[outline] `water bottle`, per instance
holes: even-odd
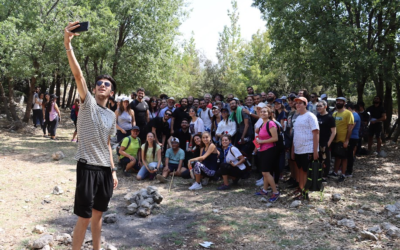
[[[287,125],[287,121],[285,118],[284,124],[283,131],[286,131]]]
[[[186,144],[186,151],[188,151],[190,146],[189,145],[189,141],[187,139]]]
[[[260,148],[260,144],[259,143],[257,149],[259,152]],[[256,140],[260,139],[259,138],[259,136],[256,136]]]

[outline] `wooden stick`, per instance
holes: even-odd
[[[168,192],[170,193],[171,188],[173,181],[175,171],[174,169],[173,173],[170,184]]]

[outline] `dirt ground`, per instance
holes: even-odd
[[[319,193],[312,193],[310,202],[305,202],[297,209],[288,208],[292,201],[290,195],[291,190],[285,188],[285,184],[280,184],[282,197],[270,207],[260,201],[260,197],[255,196],[255,175],[241,182],[240,186],[228,191],[217,191],[218,183],[212,182],[201,190],[195,192],[189,191],[190,181],[176,178],[172,190],[168,194],[168,184],[159,184],[155,181],[136,181],[134,177],[125,177],[118,171],[119,185],[114,193],[109,210],[106,214],[117,213],[117,222],[113,224],[103,224],[103,235],[106,241],[120,249],[202,249],[199,243],[206,241],[214,242],[213,249],[400,249],[400,240],[389,237],[384,231],[378,234],[378,241],[363,240],[359,237],[361,231],[387,221],[400,228],[400,219],[389,215],[384,210],[385,206],[400,200],[400,177],[398,145],[388,145],[383,147],[388,154],[387,158],[379,158],[375,156],[364,156],[356,159],[354,176],[339,184],[332,180],[328,182],[321,201]],[[70,142],[73,130],[73,125],[66,112],[57,133],[60,140],[52,141],[43,137],[40,129],[33,129],[31,124],[23,131],[11,132],[6,129],[0,128],[0,249],[26,249],[29,243],[40,236],[31,230],[37,225],[44,225],[49,233],[71,233],[76,219],[73,213],[73,204],[76,178],[75,173],[76,163],[73,158],[78,144]],[[139,190],[150,185],[156,186],[164,197],[159,209],[154,210],[152,215],[146,218],[126,214],[127,203],[122,199],[127,192]],[[337,221],[345,218],[352,219],[357,226],[353,229],[337,225]],[[53,161],[51,155],[57,151],[62,151],[66,157],[60,161]],[[52,191],[57,184],[65,190],[62,195],[53,195]],[[331,201],[332,194],[341,194],[342,199],[337,202]],[[69,245],[58,245],[54,249],[71,249]]]

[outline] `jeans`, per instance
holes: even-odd
[[[140,168],[140,169],[137,175],[143,179],[144,179],[150,175],[150,173],[144,165]],[[148,167],[151,169],[155,169],[157,166],[158,162],[152,162],[148,164]],[[162,163],[159,168],[159,170],[162,170],[163,166]]]
[[[59,118],[57,117],[52,121],[50,121],[50,136],[55,136],[56,134],[56,130],[58,126],[59,120]]]

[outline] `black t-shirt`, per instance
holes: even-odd
[[[331,128],[336,127],[335,119],[329,114],[323,115],[317,114],[318,124],[319,122],[320,133],[319,142],[320,146],[326,146],[328,142],[331,135]]]
[[[187,108],[185,112],[182,108],[176,108],[174,112],[172,113],[172,117],[174,117],[174,131],[177,130],[179,130],[181,126],[181,123],[184,118],[188,119],[189,124],[191,119],[191,118],[188,113],[188,109]]]
[[[114,113],[116,111],[117,107],[117,103],[113,103],[115,104],[113,106],[110,102],[110,111],[111,109]]]
[[[186,133],[180,127],[179,129],[174,131],[173,136],[178,138],[180,142],[179,144],[181,144],[178,146],[186,152],[186,142],[188,141],[190,144],[191,140],[191,134],[188,128]]]
[[[149,108],[147,102],[144,101],[140,102],[136,99],[130,103],[131,110],[132,109],[133,109],[135,114],[135,119],[137,126],[141,127],[142,126],[146,124],[147,124],[147,111]]]
[[[368,107],[366,111],[367,112],[369,112],[371,117],[372,118],[376,119],[380,119],[382,116],[382,114],[386,113],[386,112],[383,106],[381,106],[375,107],[373,104],[372,106]]]
[[[152,119],[147,126],[148,127],[147,132],[151,132],[153,127],[156,128],[156,135],[160,143],[161,141],[162,143],[162,135],[166,135],[168,137],[165,139],[168,139],[170,129],[169,128],[169,124],[166,120],[166,122],[164,122],[162,117],[157,117],[153,119]]]
[[[242,122],[239,124],[237,121],[236,117],[236,113],[234,114],[233,119],[235,122],[237,126],[237,132],[241,134],[244,132],[245,124],[244,120],[247,119],[248,121],[248,128],[247,132],[245,136],[245,138],[247,137],[251,137],[251,139],[254,135],[254,127],[251,122],[251,116],[247,114],[242,111]]]

